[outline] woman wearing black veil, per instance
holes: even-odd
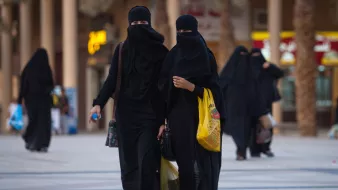
[[[260,91],[263,97],[264,104],[267,110],[272,114],[272,104],[280,100],[281,98],[277,87],[277,83],[278,79],[282,78],[284,75],[283,71],[275,65],[267,62],[262,54],[260,49],[254,47],[251,52],[251,60],[250,62],[252,66],[259,74],[258,80],[260,85]],[[254,137],[251,148],[251,154],[257,157],[262,153],[269,157],[273,157],[274,153],[272,152],[270,147],[272,139],[268,142],[261,145],[257,144]],[[270,129],[272,135],[274,130]]]
[[[140,6],[136,6],[129,11],[128,20],[129,20],[128,35],[122,49],[122,66],[121,77],[122,75],[119,97],[117,101],[116,114],[117,130],[119,146],[119,155],[121,171],[122,185],[124,190],[146,190],[159,189],[160,148],[158,139],[164,128],[165,121],[164,114],[165,104],[161,99],[157,85],[159,74],[164,59],[168,51],[163,44],[164,40],[163,36],[155,31],[151,26],[151,14],[147,7]],[[106,103],[115,91],[116,87],[120,44],[115,50],[110,69],[109,74],[99,94],[93,103],[93,107],[90,114],[96,113],[100,114]]]
[[[166,111],[168,124],[172,133],[172,142],[173,149],[179,169],[179,175],[180,189],[189,190],[217,190],[221,164],[221,152],[211,152],[204,149],[197,141],[196,137],[199,118],[198,105],[198,97],[203,98],[203,88],[208,88],[212,91],[218,111],[223,115],[221,92],[218,83],[218,79],[216,61],[208,49],[203,39],[197,30],[198,22],[192,15],[183,15],[178,18],[176,22],[177,34],[177,43],[173,49],[169,52],[164,62],[163,68],[161,72],[161,78],[159,82],[159,87],[167,103],[167,107]],[[223,124],[224,117],[220,120]]]
[[[23,138],[26,144],[26,149],[32,151],[47,152],[50,143],[51,135],[51,109],[52,103],[51,94],[50,94],[54,87],[53,80],[52,72],[49,64],[48,57],[46,50],[40,47],[34,54],[30,60],[25,67],[21,75],[21,83],[19,96],[18,101],[20,105],[24,101],[27,111],[29,119],[29,123],[25,132]]]
[[[253,130],[258,123],[258,118],[267,113],[264,107],[261,93],[259,92],[260,88],[258,81],[258,74],[249,62],[250,60],[250,56],[247,49],[243,46],[238,46],[234,51],[228,62],[220,75],[220,79],[226,106],[226,130],[232,137],[237,147],[236,154],[236,159],[240,161],[246,159],[246,151],[250,144],[251,134],[253,135],[257,134]]]

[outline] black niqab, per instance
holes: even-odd
[[[140,6],[136,6],[130,10],[128,17],[130,26],[128,28],[128,34],[127,38],[123,47],[123,67],[126,69],[127,73],[123,78],[125,86],[125,93],[131,98],[136,99],[140,99],[144,98],[151,87],[154,78],[157,74],[156,72],[157,66],[156,64],[160,65],[159,61],[165,57],[167,50],[163,44],[164,40],[163,36],[154,30],[151,26],[151,16],[150,12],[146,7]],[[148,21],[149,24],[130,25],[134,21]],[[138,79],[142,78],[142,80]]]
[[[211,76],[211,70],[210,65],[205,63],[209,63],[209,57],[207,48],[204,43],[201,39],[201,35],[197,31],[198,22],[193,16],[189,15],[184,15],[177,18],[176,24],[177,30],[191,30],[191,32],[185,32],[177,34],[177,44],[178,56],[176,59],[174,66],[174,72],[173,74],[184,78],[193,82],[197,82],[197,78],[202,77]]]
[[[244,84],[247,79],[248,71],[248,50],[243,46],[238,46],[236,48],[223,69],[220,74],[220,84],[223,89],[227,83],[237,83]],[[244,53],[243,55],[241,54]]]
[[[252,70],[252,76],[256,79],[258,78],[261,73],[263,69],[263,65],[266,61],[266,60],[262,54],[260,49],[258,48],[253,48],[251,52],[251,58],[250,63]],[[252,55],[256,53],[259,53],[259,55],[254,55],[256,56]]]
[[[47,52],[46,50],[42,48],[38,48],[23,70],[21,76],[21,89],[20,96],[25,96],[34,94],[37,95],[41,94],[42,95],[48,95],[51,91],[53,87],[53,78],[51,69],[49,63]],[[21,102],[23,97],[19,97],[19,102]],[[28,89],[29,86],[29,91]]]

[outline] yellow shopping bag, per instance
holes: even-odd
[[[197,139],[200,145],[206,149],[207,150],[215,152],[220,152],[221,134],[220,114],[216,108],[213,96],[210,89],[204,88],[203,98],[204,99],[198,98],[199,120],[197,135]]]
[[[161,161],[161,168],[160,172],[161,180],[161,190],[179,190],[179,186],[178,171],[176,167],[169,161],[165,159],[162,156]]]

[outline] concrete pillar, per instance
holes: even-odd
[[[168,0],[167,3],[169,25],[171,30],[171,46],[177,45],[176,44],[176,20],[180,15],[181,9],[180,0]]]
[[[41,47],[45,48],[48,54],[49,61],[50,67],[51,65],[52,72],[55,73],[55,46],[54,39],[55,39],[54,30],[54,3],[53,5],[54,0],[40,0],[40,20],[41,24],[40,28],[41,30],[40,35],[41,33]],[[55,77],[55,75],[54,73],[54,77]]]
[[[98,84],[99,82],[98,77],[99,79],[97,71],[95,71],[95,69],[91,67],[87,67],[86,70],[86,106],[87,116],[86,120],[89,121],[90,117],[89,118],[89,113],[92,107],[92,104],[94,97],[95,99],[98,93]],[[86,122],[86,130],[89,131],[93,131],[96,127],[97,129],[97,125],[93,123]]]
[[[31,1],[24,1],[20,3],[20,64],[22,69],[23,69],[29,60],[32,55],[32,22]]]
[[[280,0],[268,0],[268,28],[270,36],[270,48],[271,54],[270,61],[275,64],[280,65],[280,39],[282,11],[282,1]],[[277,122],[281,122],[282,120],[282,112],[280,103],[278,102],[279,103],[274,103],[273,108],[273,115]]]
[[[12,80],[12,40],[11,31],[2,31],[1,34],[1,54],[2,74],[3,78],[1,79],[3,88],[1,94],[2,92],[2,102],[1,107],[2,105],[1,118],[1,132],[5,132],[6,128],[6,121],[8,113],[7,110],[12,98],[12,89],[13,85]],[[1,16],[3,21],[6,26],[11,26],[12,22],[12,8],[10,4],[3,4],[1,7]]]
[[[69,87],[78,87],[78,75],[77,71],[78,63],[78,33],[77,0],[62,0],[62,14],[63,14],[62,18],[63,42],[63,84],[66,88]]]

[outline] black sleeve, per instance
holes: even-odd
[[[198,97],[203,98],[204,88],[202,87],[198,87],[200,86],[195,85],[195,87],[193,91],[193,93],[195,93]]]
[[[270,63],[270,66],[266,69],[268,73],[276,79],[282,78],[284,76],[284,72],[274,64]]]
[[[115,91],[117,78],[118,66],[119,46],[117,46],[114,52],[109,71],[109,73],[98,95],[94,100],[93,102],[93,106],[98,105],[100,106],[101,110],[102,110],[109,99]]]

